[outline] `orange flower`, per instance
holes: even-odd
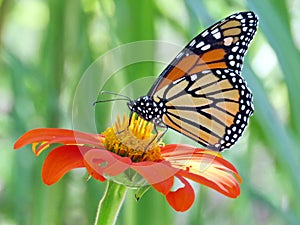
[[[203,185],[205,185],[231,198],[236,198],[240,193],[239,183],[241,183],[241,179],[237,171],[232,164],[222,158],[220,154],[215,152],[180,144],[171,144],[164,146],[157,139],[157,135],[152,134],[153,124],[138,118],[134,115],[131,119],[129,127],[129,121],[125,118],[121,123],[120,119],[113,127],[109,128],[101,134],[93,134],[70,130],[54,128],[41,128],[28,131],[17,140],[14,146],[15,150],[28,144],[32,144],[33,151],[37,156],[53,144],[61,144],[61,146],[53,148],[46,158],[42,170],[42,179],[45,184],[50,185],[57,182],[69,171],[75,168],[85,167],[90,175],[96,179],[103,182],[107,179],[135,188],[139,188],[145,185],[145,181],[162,194],[165,195],[168,202],[176,211],[185,211],[190,208],[194,201],[195,195],[193,188],[186,179],[187,178]],[[174,182],[175,178],[183,184],[176,189]]]

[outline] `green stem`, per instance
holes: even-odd
[[[116,222],[119,212],[124,200],[127,190],[128,189],[124,186],[111,181],[107,181],[107,184],[105,192],[102,198],[99,202],[98,208],[94,225],[114,225]]]

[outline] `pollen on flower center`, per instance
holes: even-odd
[[[158,138],[160,134],[153,134],[154,125],[150,122],[146,121],[139,117],[134,113],[130,119],[129,119],[124,116],[122,122],[119,116],[118,119],[114,126],[106,129],[103,133],[105,137],[104,144],[107,150],[111,151],[121,156],[128,157],[134,162],[145,161],[158,161],[162,160],[160,149],[160,141],[156,139]]]

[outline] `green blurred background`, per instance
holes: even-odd
[[[185,1],[159,0],[152,1],[122,0],[1,0],[0,5],[0,141],[0,224],[9,225],[93,224],[98,202],[106,185],[92,180],[86,181],[87,175],[84,170],[77,170],[70,173],[55,185],[48,187],[41,182],[40,172],[44,156],[36,158],[28,147],[18,151],[13,151],[13,143],[21,134],[30,129],[38,127],[51,127],[72,128],[72,102],[77,85],[83,73],[94,60],[109,50],[122,44],[143,40],[163,40],[183,46],[192,38],[209,25],[235,12],[246,10],[254,10],[260,18],[260,27],[247,55],[243,73],[254,94],[255,113],[245,134],[231,150],[224,153],[224,157],[233,163],[242,175],[241,195],[236,199],[229,199],[208,188],[194,185],[197,191],[197,198],[192,208],[184,213],[178,213],[171,209],[162,195],[153,190],[148,191],[138,203],[134,200],[134,191],[128,193],[117,223],[118,225],[207,224],[270,224],[274,225],[287,224],[300,225],[300,102],[299,98],[300,80],[300,0],[189,0]],[[160,73],[153,63],[143,63],[123,69],[124,78],[119,81],[114,91],[141,76],[156,76]],[[146,90],[150,87],[137,87],[136,93]],[[104,114],[99,120],[105,120]]]

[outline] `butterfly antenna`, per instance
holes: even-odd
[[[93,101],[93,106],[94,106],[98,103],[108,102],[115,101],[120,101],[118,100],[126,101],[130,101],[128,102],[132,101],[129,97],[124,95],[108,91],[101,91],[100,95],[104,95],[107,94],[115,96],[119,97],[118,98],[110,99],[98,100],[94,102]]]

